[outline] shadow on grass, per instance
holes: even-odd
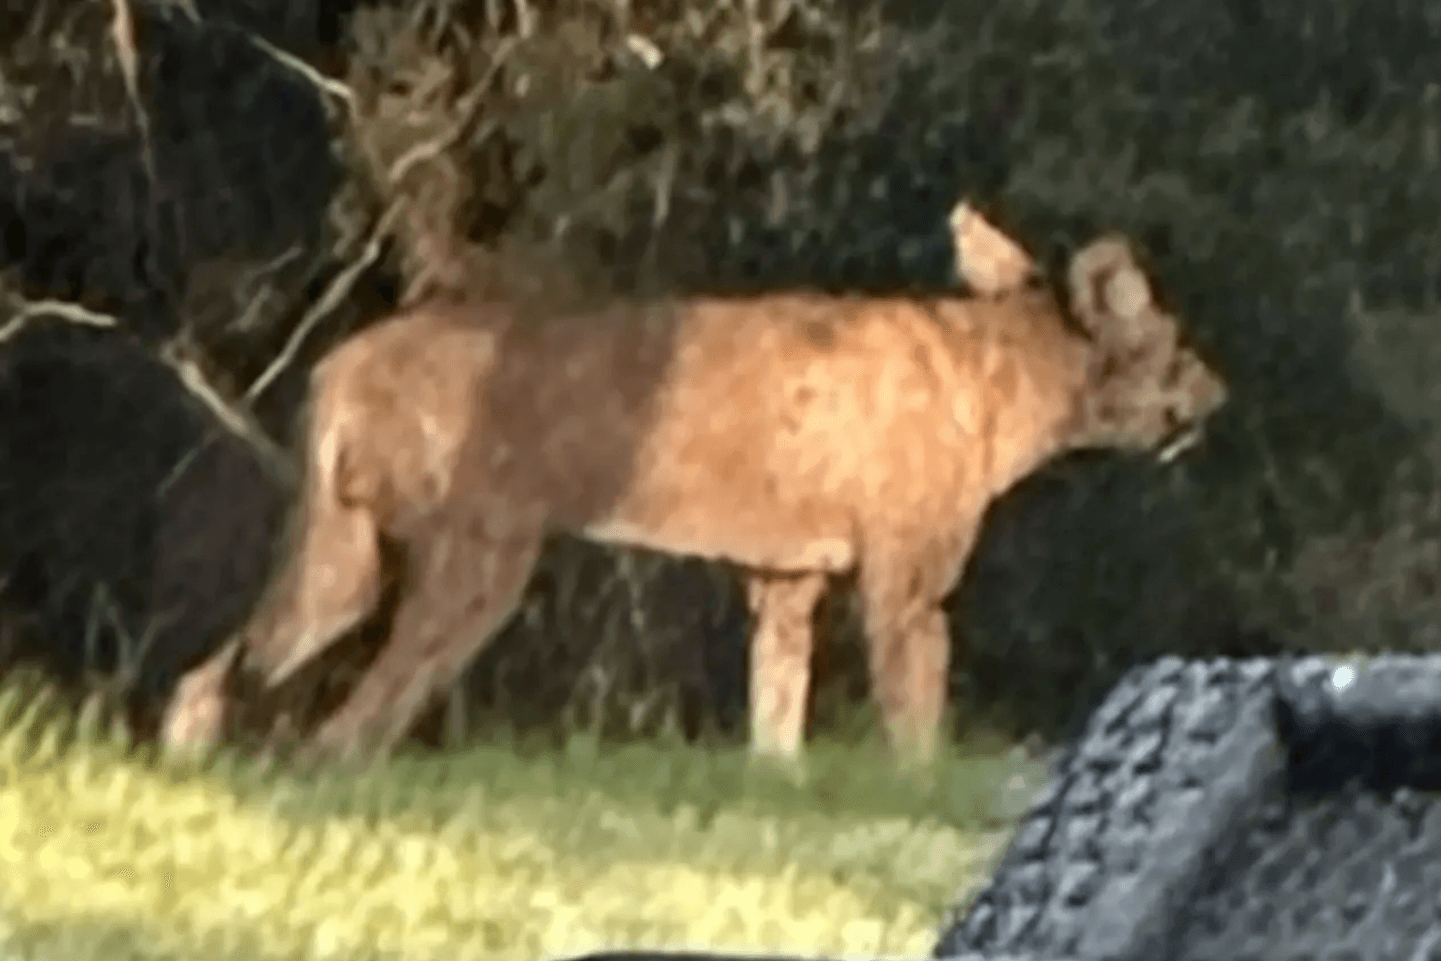
[[[605,745],[577,737],[561,749],[523,742],[485,744],[455,751],[400,754],[379,765],[326,765],[310,769],[293,768],[281,761],[265,765],[235,757],[207,769],[227,778],[240,796],[267,793],[271,811],[307,822],[349,816],[374,817],[400,812],[421,822],[441,823],[480,797],[488,805],[524,805],[530,800],[631,810],[664,817],[696,817],[702,827],[721,812],[740,812],[757,819],[860,821],[904,821],[981,832],[1005,829],[1017,814],[1017,793],[1028,796],[1045,782],[1045,764],[1023,758],[998,741],[952,747],[928,777],[901,773],[880,745],[815,742],[806,754],[804,774],[800,779],[778,766],[752,762],[744,748],[706,749],[679,744]]]
[[[194,941],[179,941],[158,936],[155,927],[138,920],[105,919],[81,915],[54,918],[41,921],[20,921],[6,917],[0,948],[9,957],[22,957],[30,961],[111,961],[124,958],[144,959],[148,961],[263,961],[291,961],[293,954],[269,944],[249,926],[238,923],[196,937]],[[369,956],[377,961],[397,961],[393,954],[377,951]]]
[[[809,742],[799,771],[752,758],[744,746],[701,746],[674,739],[616,744],[574,735],[558,746],[554,737],[505,738],[454,750],[405,750],[383,761],[300,765],[228,747],[207,761],[164,760],[154,743],[129,744],[97,729],[102,722],[77,715],[73,701],[37,675],[23,674],[0,685],[0,733],[10,745],[29,744],[10,760],[21,768],[66,765],[77,756],[85,764],[116,764],[141,769],[174,784],[196,778],[220,782],[242,802],[262,801],[268,811],[303,821],[355,816],[370,818],[396,815],[431,823],[442,822],[481,798],[488,807],[536,802],[602,806],[664,817],[695,816],[702,824],[722,811],[743,812],[747,817],[851,821],[900,820],[969,832],[1003,829],[1017,814],[1014,794],[1039,789],[1047,774],[1045,762],[1030,759],[999,736],[981,734],[964,743],[945,745],[937,764],[922,773],[902,771],[879,737],[839,733]]]

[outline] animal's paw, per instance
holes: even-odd
[[[225,732],[226,718],[226,700],[223,692],[204,678],[186,677],[181,681],[162,719],[159,734],[160,747],[165,757],[192,760],[203,760],[213,755],[218,748]]]

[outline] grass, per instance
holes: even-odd
[[[804,785],[748,769],[742,752],[655,745],[610,748],[578,740],[562,751],[499,745],[428,757],[402,757],[364,772],[331,769],[300,777],[228,755],[205,767],[160,763],[74,717],[45,695],[13,687],[0,694],[0,956],[71,961],[142,959],[533,959],[616,946],[697,947],[857,955],[929,953],[944,911],[961,890],[983,878],[1004,841],[1018,776],[1037,786],[1040,771],[1012,760],[994,743],[952,753],[929,788],[896,778],[878,749],[816,745]]]

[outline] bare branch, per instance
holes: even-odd
[[[375,226],[360,256],[333,279],[323,295],[306,313],[294,329],[281,352],[245,392],[244,399],[247,405],[253,404],[294,360],[301,346],[318,323],[333,312],[350,292],[359,276],[378,260],[385,237],[404,207],[403,201],[397,200],[390,207]]]
[[[244,30],[244,35],[250,43],[279,63],[296,72],[321,91],[344,103],[348,111],[353,115],[355,102],[354,94],[345,83],[323,74],[300,58],[274,45],[259,35]],[[176,5],[183,9],[192,22],[199,23],[202,19],[193,0],[171,0]],[[118,4],[123,4],[127,0],[114,0]]]
[[[345,105],[348,115],[354,121],[356,108],[356,97],[350,87],[341,81],[324,74],[298,57],[278,47],[261,37],[247,32],[247,39],[257,48],[279,63],[287,67],[301,76],[323,93],[328,94]]]
[[[185,388],[205,405],[226,429],[248,443],[274,475],[287,482],[294,480],[294,468],[287,452],[256,425],[250,413],[228,403],[210,383],[194,358],[187,356],[182,346],[175,340],[171,340],[161,349],[160,358],[174,370]],[[182,459],[163,486],[169,486],[192,458],[198,449]]]
[[[202,21],[198,9],[196,8],[194,0],[161,0],[162,4],[167,4],[180,8],[186,15],[192,23],[198,23]]]
[[[518,32],[521,37],[528,39],[534,34],[536,27],[536,15],[527,0],[515,0],[517,18]]]
[[[135,36],[135,23],[129,0],[112,0],[114,11],[111,28],[112,39],[129,99],[134,109],[141,136],[142,161],[152,188],[158,187],[153,153],[149,118],[140,96],[139,79],[139,56]]]
[[[77,303],[49,299],[25,303],[0,330],[0,343],[13,338],[32,319],[44,316],[55,316],[77,325],[110,329],[118,326],[118,320],[113,316],[92,311]]]
[[[507,37],[499,44],[483,77],[457,102],[453,111],[455,119],[449,128],[433,139],[413,146],[394,161],[387,175],[390,184],[397,184],[416,165],[437,156],[454,144],[472,121],[476,112],[483,101],[485,93],[501,68],[517,46],[517,38]]]
[[[256,290],[260,285],[261,280],[274,274],[299,257],[305,252],[299,243],[290,245],[281,255],[242,274],[236,279],[236,287],[246,292],[247,302],[239,317],[229,324],[230,328],[244,331],[253,329],[258,326],[260,316],[270,301],[273,290]]]

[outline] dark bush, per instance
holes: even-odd
[[[111,675],[133,720],[143,728],[155,721],[154,710],[183,672],[196,665],[241,623],[262,584],[285,499],[283,485],[269,474],[248,444],[227,431],[179,382],[175,372],[137,345],[112,332],[94,332],[52,322],[10,338],[0,356],[0,568],[5,571],[5,600],[12,613],[21,613],[21,647],[7,652],[12,659],[40,661],[73,685]]]

